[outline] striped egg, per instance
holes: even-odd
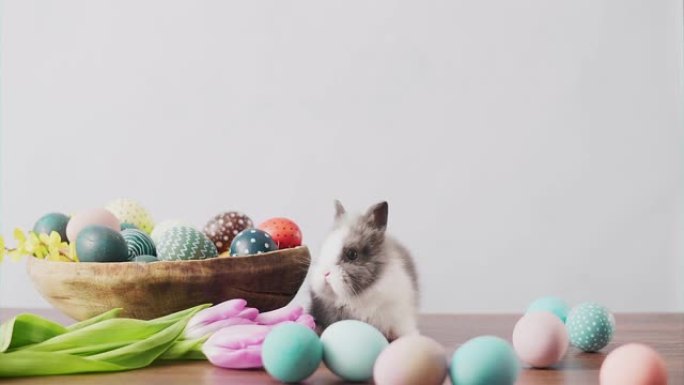
[[[133,259],[137,256],[146,255],[156,256],[157,254],[155,245],[151,238],[144,232],[138,229],[129,228],[120,232],[126,242],[128,250],[129,259]]]

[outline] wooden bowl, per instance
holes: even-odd
[[[179,261],[163,261],[145,264],[133,262],[115,263],[84,263],[56,262],[30,257],[27,264],[28,272],[34,284],[43,297],[56,308],[76,320],[83,320],[114,308],[123,308],[122,316],[141,319],[150,319],[204,303],[216,304],[229,299],[240,298],[247,300],[249,306],[266,311],[284,306],[292,300],[305,279],[310,262],[310,254],[306,245],[252,256],[238,257],[221,257],[203,260]]]

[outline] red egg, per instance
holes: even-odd
[[[299,246],[302,244],[302,234],[298,225],[293,221],[286,218],[279,217],[275,218],[272,218],[260,224],[257,228],[268,233],[277,245],[279,249],[289,248]]]

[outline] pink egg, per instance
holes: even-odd
[[[374,365],[373,376],[376,385],[412,385],[416,384],[427,385],[442,385],[446,377],[448,368],[445,352],[441,345],[428,337],[417,335],[411,335],[397,339],[381,352]]]
[[[600,385],[666,385],[668,380],[667,369],[664,361],[660,355],[653,349],[643,344],[630,343],[619,347],[612,351],[605,359],[600,370]]]
[[[514,348],[521,361],[533,367],[539,368],[543,368],[551,366],[559,362],[563,357],[568,349],[569,341],[568,335],[564,324],[558,317],[551,313],[542,311],[529,313],[523,316],[516,324],[513,333],[512,340]]]
[[[98,208],[96,209],[84,210],[72,216],[67,225],[66,231],[68,240],[74,243],[78,234],[84,227],[91,225],[98,225],[107,227],[120,232],[120,222],[111,212],[103,208]]]

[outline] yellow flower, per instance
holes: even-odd
[[[4,238],[0,235],[0,262],[2,262],[6,253]]]

